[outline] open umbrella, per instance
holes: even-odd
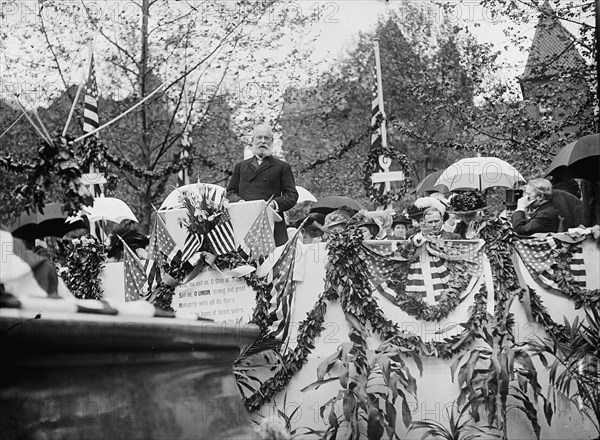
[[[483,190],[494,187],[500,187],[513,188],[518,182],[526,182],[522,175],[510,164],[500,159],[493,157],[475,157],[462,159],[448,167],[440,176],[434,185],[446,185],[450,191],[469,188]]]
[[[88,227],[81,218],[69,216],[60,203],[49,203],[44,206],[41,211],[36,209],[35,211],[22,213],[17,221],[10,228],[14,237],[30,241],[49,236],[61,237],[71,231]]]
[[[207,191],[210,197],[214,196],[217,201],[219,201],[225,196],[225,188],[218,185],[206,183],[195,183],[178,187],[171,192],[164,200],[159,209],[160,210],[179,209],[184,207],[179,200],[181,195],[192,194],[200,195],[201,190]]]
[[[122,222],[124,220],[131,220],[138,222],[136,217],[128,205],[121,199],[110,197],[100,197],[94,199],[94,203],[92,207],[85,207],[84,211],[87,215],[90,222],[93,222],[105,220],[112,221],[118,223]]]
[[[359,202],[349,197],[345,196],[326,196],[316,200],[318,201],[311,206],[310,212],[315,212],[327,214],[343,206],[346,206],[356,211],[359,211],[365,208],[359,203]]]
[[[581,178],[593,181],[598,180],[600,173],[600,134],[593,134],[581,138],[568,144],[559,151],[546,171],[546,176],[563,174],[563,177],[572,178]]]
[[[429,174],[423,179],[419,182],[415,188],[415,193],[419,194],[424,193],[431,193],[436,192],[447,193],[449,190],[447,186],[442,184],[436,186],[436,182],[443,172],[443,170],[439,170]]]
[[[297,201],[297,203],[310,202],[316,202],[317,200],[312,193],[311,194],[308,190],[301,186],[296,186],[296,189],[298,193],[299,197]]]

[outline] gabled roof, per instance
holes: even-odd
[[[561,23],[547,0],[540,9],[540,15],[524,72],[520,79],[524,80],[540,78],[553,75],[566,68],[576,69],[584,66],[585,62],[582,56],[576,49],[573,36]]]

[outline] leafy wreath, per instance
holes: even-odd
[[[447,317],[450,313],[454,311],[460,302],[461,294],[468,286],[470,279],[465,269],[465,265],[457,261],[446,260],[445,263],[449,270],[450,274],[450,279],[448,283],[448,287],[441,292],[440,298],[435,305],[428,305],[419,295],[411,294],[406,292],[406,276],[402,277],[400,282],[395,282],[397,296],[394,303],[402,310],[408,314],[420,320],[429,321],[438,321]],[[406,268],[405,273],[408,273],[408,264]]]
[[[378,146],[370,149],[365,166],[365,172],[363,180],[363,184],[367,195],[378,204],[382,206],[388,206],[394,201],[398,200],[407,193],[411,186],[409,162],[406,155],[400,153],[389,147]],[[398,164],[403,172],[405,177],[403,181],[399,183],[399,187],[384,194],[378,194],[373,185],[371,178],[373,173],[379,166],[379,156],[384,156],[392,160],[392,162]]]

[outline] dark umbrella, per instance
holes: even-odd
[[[415,193],[419,194],[422,193],[430,193],[439,192],[446,193],[450,191],[446,185],[442,184],[434,185],[443,172],[445,170],[439,170],[429,174],[423,179],[419,182],[415,188]]]
[[[61,203],[49,203],[42,208],[42,211],[36,210],[32,212],[26,212],[22,213],[18,220],[12,225],[11,230],[14,237],[30,241],[48,236],[52,236],[61,237],[71,231],[82,228],[89,228],[83,220],[77,220],[72,222],[66,219],[70,216],[63,210]]]
[[[600,173],[600,134],[593,134],[581,138],[568,144],[559,151],[546,171],[546,176],[554,176],[561,175],[567,178],[581,178],[593,181],[598,180]]]
[[[359,203],[359,202],[349,197],[345,196],[326,196],[317,200],[311,207],[310,212],[314,212],[327,214],[343,206],[350,208],[355,211],[359,211],[365,208]]]

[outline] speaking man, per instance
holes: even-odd
[[[253,156],[235,165],[233,175],[227,187],[227,198],[232,202],[258,200],[268,200],[273,197],[270,205],[283,219],[283,213],[293,207],[298,199],[298,193],[296,189],[295,182],[291,167],[288,163],[273,157],[273,134],[270,126],[266,124],[261,124],[254,127],[251,150]],[[288,238],[285,221],[275,222],[274,235],[276,246],[284,245]]]

